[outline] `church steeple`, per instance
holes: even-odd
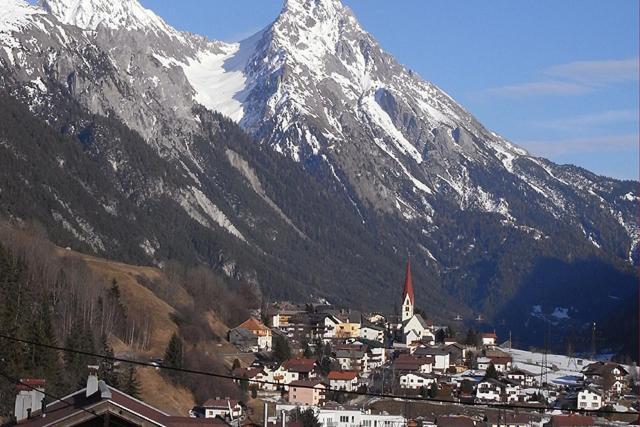
[[[413,317],[414,313],[414,294],[412,282],[411,269],[410,264],[410,260],[408,260],[406,266],[406,270],[404,287],[403,296],[402,309],[402,313],[401,318],[403,322]]]

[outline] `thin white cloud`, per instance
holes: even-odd
[[[484,93],[496,95],[520,97],[521,96],[544,95],[578,95],[586,93],[593,89],[589,86],[578,83],[571,82],[549,81],[540,81],[536,82],[531,82],[502,86],[486,90]]]
[[[594,153],[617,152],[632,150],[638,150],[639,135],[635,133],[631,134],[613,135],[583,138],[525,141],[520,141],[519,144],[536,155],[544,157],[550,157],[570,153]]]
[[[638,123],[640,111],[633,109],[622,109],[620,110],[609,110],[588,114],[560,119],[544,121],[536,123],[538,126],[551,129],[566,131],[585,130],[589,130],[593,128],[598,127],[628,123]]]
[[[606,86],[628,82],[637,81],[639,74],[639,58],[630,58],[617,60],[578,61],[552,66],[541,71],[543,78],[539,78],[534,81],[501,86],[483,90],[483,94],[514,97],[537,96],[571,96],[585,94]]]
[[[585,61],[577,61],[550,67],[544,71],[546,75],[563,78],[589,85],[597,85],[630,81],[637,81],[639,74],[639,58],[627,58],[629,59],[613,60]]]
[[[247,30],[236,33],[231,35],[226,41],[234,43],[243,41],[248,38],[254,35],[263,29],[264,28],[256,27],[252,27]]]

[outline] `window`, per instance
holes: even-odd
[[[340,416],[340,422],[343,423],[348,423],[349,421],[349,417],[347,416]]]

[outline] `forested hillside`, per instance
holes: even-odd
[[[226,337],[216,334],[210,323],[213,316],[224,323],[236,325],[247,317],[247,308],[259,304],[248,287],[231,282],[203,267],[188,269],[175,262],[162,270],[135,267],[96,258],[57,248],[42,235],[42,228],[34,225],[19,230],[4,223],[0,228],[0,333],[25,340],[105,355],[113,355],[148,362],[150,357],[163,357],[172,337],[180,342],[183,347],[181,366],[227,374],[228,368],[216,350],[216,343],[224,343]],[[86,366],[96,364],[100,366],[99,377],[110,384],[136,396],[178,411],[190,409],[188,405],[220,394],[239,396],[243,393],[234,383],[205,380],[192,376],[160,376],[151,368],[144,368],[2,339],[0,346],[0,372],[12,378],[45,378],[47,393],[60,397],[85,386],[88,371]],[[15,385],[3,377],[0,381],[0,414],[4,416],[13,408],[16,392]],[[164,387],[176,388],[172,398],[183,396],[181,402],[164,402],[165,397],[153,387],[165,383]],[[185,387],[193,398],[179,391]]]

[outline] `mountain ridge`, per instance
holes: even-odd
[[[636,184],[602,177],[573,166],[556,164],[531,155],[486,128],[442,90],[408,70],[386,53],[339,0],[297,0],[288,2],[273,24],[243,42],[229,44],[174,30],[153,31],[99,25],[100,19],[75,20],[88,28],[64,24],[51,14],[24,15],[16,26],[0,25],[0,58],[9,74],[29,91],[23,98],[34,112],[49,104],[39,116],[47,121],[56,110],[55,91],[62,90],[92,114],[116,118],[139,135],[175,174],[171,186],[155,175],[134,191],[141,206],[164,195],[203,229],[222,227],[233,241],[221,252],[235,252],[223,268],[235,266],[268,292],[303,294],[307,287],[329,298],[339,298],[343,285],[393,295],[390,283],[392,267],[408,254],[416,259],[417,276],[423,278],[416,297],[431,310],[446,312],[457,308],[467,314],[476,311],[495,316],[537,280],[534,271],[538,259],[557,259],[569,266],[576,259],[593,259],[629,273],[637,255]],[[76,137],[121,180],[138,169],[98,134],[68,127],[68,134]],[[283,266],[292,253],[285,247],[308,248],[304,264],[309,271],[287,272],[296,276],[280,290],[272,278],[256,277],[254,267],[270,261]],[[243,144],[220,149],[233,127],[203,111],[202,106],[224,112],[255,139],[239,137]],[[323,199],[303,199],[314,205],[322,202],[342,216],[322,218],[307,212],[296,200],[311,188],[324,191]],[[330,274],[311,267],[313,257],[329,255],[331,244],[346,255]],[[163,262],[152,253],[172,253],[172,243],[164,239],[162,244],[153,232],[137,243],[147,248],[150,262]],[[76,22],[57,5],[74,6],[67,0],[45,0],[63,21]],[[329,222],[350,224],[337,239],[326,233]],[[206,263],[217,264],[204,243],[193,249]],[[361,279],[363,254],[380,265]],[[267,169],[275,165],[292,169],[293,182]],[[549,264],[568,275],[564,265]],[[437,308],[436,297],[449,302]],[[271,226],[258,228],[261,217]],[[271,160],[269,152],[288,160]],[[287,245],[277,242],[285,234]]]

